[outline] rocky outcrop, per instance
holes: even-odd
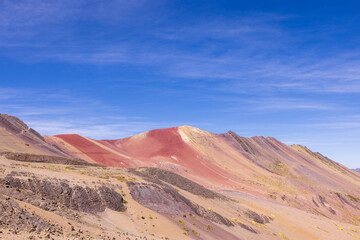
[[[136,183],[132,182],[128,182],[128,184],[132,198],[139,203],[144,206],[160,213],[172,214],[172,215],[192,212],[191,208],[184,202],[168,193],[162,188],[155,184]]]
[[[32,162],[52,163],[56,164],[77,165],[97,165],[95,164],[91,164],[81,159],[69,158],[55,156],[45,155],[41,155],[22,153],[18,153],[6,152],[4,153],[0,153],[0,156],[3,156],[7,158],[7,159],[19,161]]]
[[[25,123],[18,118],[16,117],[5,114],[0,114],[0,124],[4,127],[8,129],[10,129],[15,132],[20,133],[21,131],[28,130],[29,128]]]
[[[44,142],[45,142],[45,141],[44,137],[40,135],[37,131],[32,128],[30,128],[29,131],[32,135],[37,137]]]
[[[168,171],[156,168],[141,168],[140,170],[130,169],[130,172],[142,177],[151,182],[154,182],[161,185],[161,181],[172,185],[196,195],[212,199],[218,198],[221,199],[225,199],[225,196],[212,191],[206,188],[201,185],[194,182],[175,173]]]
[[[32,178],[19,178],[8,175],[4,178],[0,179],[1,191],[5,194],[10,195],[18,199],[40,207],[46,210],[54,211],[64,209],[70,209],[85,212],[95,213],[104,211],[106,207],[116,211],[123,211],[126,209],[123,203],[123,199],[121,195],[113,189],[103,185],[95,188],[86,187],[77,185],[71,186],[63,181],[52,182],[47,180],[40,180],[34,177]]]
[[[44,139],[38,132],[31,128],[29,129],[28,125],[27,125],[22,121],[16,117],[5,114],[0,114],[0,126],[1,126],[10,132],[17,135],[21,134],[22,135],[28,140],[36,141],[39,140],[45,142]]]
[[[249,138],[242,137],[238,135],[234,132],[229,130],[227,134],[231,136],[236,140],[239,145],[238,149],[239,149],[245,152],[246,153],[253,155],[258,155],[259,153],[257,149],[252,147],[253,144]]]
[[[255,222],[261,224],[270,223],[273,219],[274,218],[261,214],[260,214],[254,211],[250,210],[246,210],[244,214],[249,218]]]
[[[229,220],[223,217],[219,214],[211,210],[206,209],[203,207],[191,201],[179,193],[178,191],[171,187],[167,186],[159,186],[155,184],[136,183],[132,182],[127,182],[129,187],[132,198],[144,206],[161,213],[170,214],[195,214],[213,222],[220,223],[229,226],[233,226],[233,223]]]
[[[50,224],[37,215],[30,213],[22,208],[12,199],[8,197],[4,197],[4,196],[0,194],[0,228],[14,229],[15,232],[17,229],[23,231],[39,231],[50,228]]]

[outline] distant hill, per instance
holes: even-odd
[[[190,126],[182,126],[170,128],[153,130],[126,138],[114,140],[95,140],[76,134],[67,134],[44,137],[47,142],[57,146],[70,155],[90,162],[113,167],[133,168],[146,167],[152,167],[171,171],[205,186],[216,190],[239,191],[276,201],[286,205],[317,213],[332,219],[341,219],[345,221],[352,219],[360,219],[352,217],[355,212],[360,215],[360,211],[352,201],[359,199],[349,197],[358,194],[360,200],[360,176],[353,171],[317,152],[313,152],[305,146],[297,145],[289,146],[271,137],[256,136],[251,138],[242,137],[231,131],[223,134],[215,134]]]
[[[242,137],[231,131],[221,134],[216,134],[193,127],[187,126],[151,130],[131,137],[114,140],[96,140],[76,134],[64,134],[52,136],[42,136],[19,119],[5,114],[0,114],[0,207],[0,232],[7,232],[7,239],[26,239],[33,231],[35,239],[53,236],[57,239],[69,239],[64,237],[95,239],[176,239],[193,240],[290,239],[294,240],[313,239],[356,239],[360,230],[360,175],[323,155],[300,145],[287,145],[271,137]]]
[[[0,155],[4,156],[7,158],[20,161],[37,162],[48,162],[70,164],[89,164],[85,161],[80,159],[75,159],[73,156],[66,153],[56,146],[46,142],[43,136],[33,129],[28,127],[29,126],[16,117],[5,114],[0,114]]]
[[[352,169],[355,171],[359,173],[360,173],[360,168],[356,168],[358,169]]]

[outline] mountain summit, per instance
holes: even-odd
[[[64,134],[52,136],[42,136],[16,117],[2,114],[0,118],[0,171],[0,201],[11,201],[15,210],[26,206],[37,211],[35,222],[40,235],[44,229],[49,229],[49,219],[55,219],[61,227],[63,222],[72,221],[68,235],[74,228],[87,229],[88,233],[77,234],[84,237],[97,234],[98,238],[127,236],[132,239],[145,237],[155,239],[163,237],[173,239],[353,239],[360,230],[360,211],[358,205],[360,201],[360,175],[340,164],[301,145],[287,145],[271,137],[242,137],[231,131],[223,134],[215,134],[190,126],[185,126],[153,130],[126,138],[114,140],[96,140],[76,134]],[[16,227],[15,217],[4,210],[2,219],[6,219],[9,229]],[[24,230],[32,227],[25,221],[21,221]],[[58,234],[59,240],[65,234]],[[98,221],[102,224],[94,227]]]

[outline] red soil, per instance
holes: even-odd
[[[107,166],[128,167],[143,167],[154,166],[163,162],[170,162],[183,167],[188,170],[181,173],[187,177],[200,179],[219,184],[231,186],[237,185],[235,179],[231,181],[232,176],[223,169],[212,163],[207,157],[202,155],[192,147],[188,143],[184,142],[178,131],[179,127],[165,129],[153,130],[141,135],[123,139],[115,140],[101,140],[97,142],[121,154],[128,156],[131,160],[127,159],[107,150],[87,139],[76,134],[59,135],[55,136],[70,144],[88,156],[96,162]]]
[[[148,163],[158,163],[162,161],[171,162],[185,167],[191,173],[196,175],[199,177],[221,184],[233,185],[234,183],[229,181],[225,176],[230,174],[218,167],[212,164],[203,156],[185,142],[182,139],[178,131],[178,127],[173,128],[154,130],[147,132],[145,136],[138,136],[116,140],[101,140],[103,144],[108,146],[112,145],[123,152],[123,153]]]
[[[127,167],[133,166],[126,159],[111,152],[101,147],[81,136],[76,134],[66,134],[64,135],[56,135],[55,137],[59,138],[73,146],[95,161],[97,163],[108,166]]]
[[[353,176],[338,174],[340,168],[324,164],[312,156],[298,151],[272,138],[257,137],[249,138],[242,138],[243,144],[241,144],[228,134],[214,135],[189,127],[182,128],[176,127],[172,128],[154,130],[127,138],[116,140],[103,140],[97,141],[88,139],[75,134],[61,135],[54,136],[71,145],[99,164],[118,167],[157,167],[173,171],[202,184],[208,186],[220,187],[226,189],[241,189],[246,192],[250,192],[255,195],[267,194],[268,188],[264,185],[260,185],[255,189],[251,187],[254,175],[261,179],[275,176],[272,172],[279,161],[284,164],[284,176],[304,176],[314,183],[321,183],[325,186],[335,186],[339,189],[348,182],[348,178],[359,179]],[[190,141],[184,141],[179,131],[189,137],[195,137]],[[354,186],[347,189],[356,191]],[[276,178],[281,178],[277,174]],[[304,184],[298,181],[298,184]]]

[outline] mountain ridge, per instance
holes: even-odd
[[[225,237],[229,239],[306,239],[352,239],[358,237],[355,231],[360,232],[360,175],[338,163],[301,145],[287,145],[271,137],[242,137],[232,131],[220,134],[212,133],[190,126],[156,129],[125,138],[110,140],[96,140],[76,134],[65,134],[38,137],[25,123],[14,117],[0,115],[0,195],[0,202],[15,201],[11,203],[16,210],[22,207],[13,205],[19,201],[27,206],[39,206],[45,211],[52,210],[63,223],[77,214],[84,218],[79,223],[94,224],[91,213],[102,224],[101,231],[112,237],[118,231],[129,231],[124,226],[136,226],[130,231],[134,239],[144,237],[155,240],[157,236],[166,236],[170,239],[219,239]],[[39,212],[36,222],[48,228],[46,214]],[[10,226],[15,226],[14,218],[5,214]],[[97,224],[91,234],[100,234]],[[168,231],[161,226],[171,227],[172,231]],[[84,211],[91,215],[85,217]],[[5,197],[11,195],[10,201]]]
[[[325,190],[328,199],[336,198],[341,203],[342,194],[346,196],[358,191],[360,178],[346,167],[327,158],[319,153],[313,152],[306,147],[299,145],[293,145],[289,146],[271,137],[254,136],[249,138],[241,137],[232,131],[222,134],[215,134],[189,126],[177,127],[151,130],[131,137],[113,140],[95,140],[76,135],[58,135],[51,137],[46,137],[47,142],[56,139],[71,145],[98,164],[104,164],[109,166],[128,167],[154,167],[174,172],[201,184],[216,190],[241,190],[246,193],[272,200],[282,202],[295,207],[300,204],[294,195],[294,190],[306,192],[312,196],[300,202],[311,211],[319,211],[329,217],[342,218],[353,211],[360,211],[350,206],[346,213],[342,212],[344,205],[331,207],[325,206],[319,207],[325,196],[313,194],[318,191],[324,191],[324,187],[332,190]],[[346,193],[342,193],[344,184],[348,186]],[[254,180],[262,183],[254,188]]]

